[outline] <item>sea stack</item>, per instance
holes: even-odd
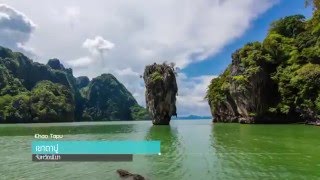
[[[143,77],[145,83],[146,89],[146,102],[147,108],[152,117],[153,125],[168,125],[171,119],[171,116],[177,116],[176,109],[176,97],[178,89],[176,81],[174,65],[173,63],[169,65],[165,63],[159,64],[154,63],[153,65],[149,65],[145,67],[145,71]]]

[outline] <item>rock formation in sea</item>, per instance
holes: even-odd
[[[303,122],[314,124],[320,121],[320,45],[320,28],[319,11],[318,9],[310,20],[306,20],[302,15],[289,16],[272,23],[271,27],[267,36],[263,42],[257,42],[249,43],[232,54],[232,62],[220,76],[212,80],[207,92],[207,97],[215,122],[222,122],[259,123],[282,123]]]
[[[130,180],[144,180],[146,179],[142,176],[138,174],[134,174],[129,172],[129,171],[121,169],[118,169],[117,172],[121,179]]]
[[[146,66],[143,77],[144,81],[145,81],[146,91],[145,95],[147,108],[152,117],[153,125],[168,125],[171,119],[171,116],[177,116],[176,109],[176,97],[178,89],[176,81],[174,65],[173,64],[169,65],[165,63],[159,64],[154,63],[154,64]]]

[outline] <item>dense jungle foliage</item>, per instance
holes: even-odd
[[[207,91],[207,98],[211,107],[213,116],[221,117],[229,117],[236,116],[241,118],[249,116],[258,120],[265,116],[274,117],[286,117],[291,119],[291,121],[315,121],[320,120],[320,13],[319,9],[320,5],[319,0],[313,1],[307,1],[307,5],[313,4],[314,9],[313,16],[307,20],[301,15],[296,15],[285,17],[272,23],[267,36],[263,42],[257,42],[249,43],[242,48],[236,51],[232,56],[232,63],[219,77],[212,80]],[[247,105],[254,102],[254,106]],[[239,121],[236,117],[234,121]],[[252,101],[247,99],[253,99]]]
[[[121,120],[127,120],[150,119],[146,109],[138,105],[131,93],[111,74],[104,74],[90,81],[88,77],[83,77],[75,78],[72,73],[72,69],[68,69],[63,66],[58,59],[52,59],[45,65],[32,61],[22,54],[0,46],[0,123],[18,123],[41,122],[61,122],[84,121]]]

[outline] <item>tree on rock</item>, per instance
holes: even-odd
[[[56,122],[58,121],[63,122],[70,121],[74,121],[74,100],[71,91],[66,86],[48,81],[41,81],[32,89],[30,99],[31,108],[30,110],[33,118],[33,122]]]
[[[178,89],[177,86],[175,74],[175,70],[173,65],[167,65],[166,63],[158,64],[154,63],[153,65],[149,65],[145,67],[145,71],[143,77],[145,82],[146,90],[146,102],[147,108],[151,115],[153,120],[153,125],[168,125],[171,119],[171,116],[177,116],[176,109],[176,97]]]

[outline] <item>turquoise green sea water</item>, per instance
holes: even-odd
[[[122,168],[142,175],[152,180],[181,180],[237,179],[320,179],[320,127],[300,125],[252,125],[230,124],[212,124],[210,120],[180,121],[172,121],[171,126],[152,126],[151,122],[146,121],[136,122],[110,122],[88,123],[32,124],[0,125],[0,179],[75,179],[79,180],[96,179],[119,179],[116,173],[117,169]],[[160,140],[162,154],[149,156],[135,155],[132,162],[45,162],[37,163],[31,161],[31,142],[35,133],[51,134],[49,133],[64,134],[64,140]]]

